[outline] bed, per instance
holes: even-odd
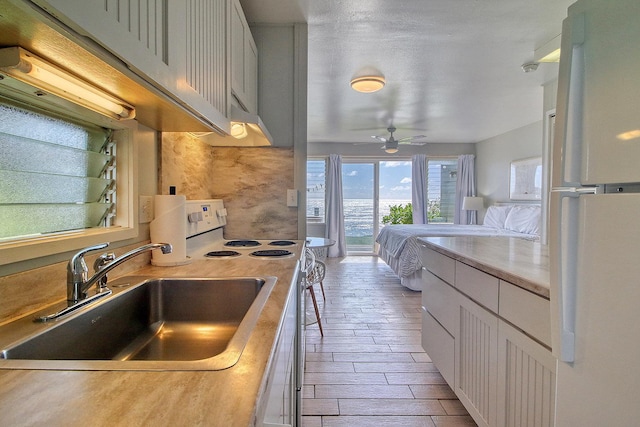
[[[392,269],[400,278],[402,285],[410,289],[418,291],[422,289],[421,272],[422,265],[418,241],[418,237],[445,236],[493,236],[516,237],[532,240],[538,240],[540,232],[540,205],[504,205],[489,207],[482,225],[427,224],[423,225],[387,225],[381,230],[376,239],[379,246],[378,254]]]

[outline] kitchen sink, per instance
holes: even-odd
[[[42,324],[33,323],[33,318],[19,320],[0,327],[0,368],[33,369],[133,370],[217,370],[231,367],[238,361],[262,309],[276,281],[274,277],[256,278],[252,277],[234,278],[143,278],[120,279],[109,285],[115,293],[64,318]]]

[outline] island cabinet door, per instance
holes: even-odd
[[[549,427],[554,426],[556,374],[556,361],[549,349],[536,342],[517,329],[500,319],[498,329],[498,427]]]
[[[457,328],[457,293],[454,288],[437,277],[423,267],[422,276],[423,283],[422,302],[423,317],[422,332],[422,346],[434,363],[448,384],[454,388],[454,335]]]
[[[461,401],[479,426],[492,427],[497,425],[497,364],[498,318],[493,314],[463,295],[459,295],[459,329],[456,336],[455,365],[455,392]]]

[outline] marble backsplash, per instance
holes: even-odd
[[[169,194],[169,186],[176,186],[176,194],[183,194],[189,199],[219,198],[223,200],[228,212],[228,219],[224,234],[225,238],[236,239],[242,238],[265,239],[298,239],[297,208],[286,206],[286,190],[294,187],[294,154],[292,148],[258,147],[214,147],[201,142],[198,138],[186,133],[165,133],[161,134],[160,146],[159,194]]]

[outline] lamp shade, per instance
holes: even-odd
[[[463,200],[462,206],[462,210],[466,210],[477,211],[483,209],[484,205],[483,199],[482,197],[478,197],[472,196],[474,197],[464,197]]]

